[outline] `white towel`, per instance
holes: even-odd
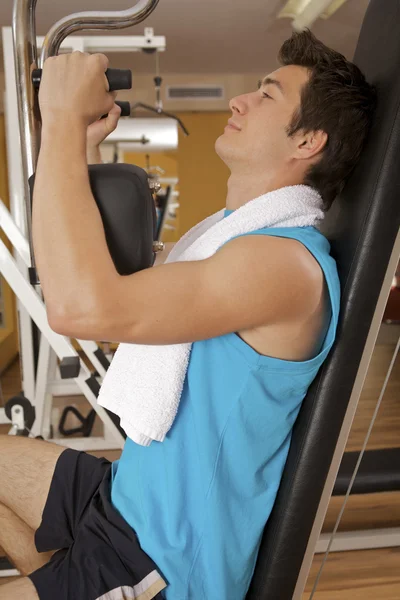
[[[177,413],[188,366],[192,343],[186,343],[174,345],[150,346],[121,343],[118,348],[102,384],[98,400],[99,404],[119,416],[121,425],[128,437],[140,445],[147,446],[154,440],[162,443],[173,423]],[[213,255],[222,245],[237,236],[268,227],[297,227],[316,226],[323,218],[322,199],[318,192],[309,186],[296,185],[284,187],[259,197],[247,203],[225,218],[222,210],[204,220],[183,236],[170,253],[166,262],[193,261],[206,259]]]

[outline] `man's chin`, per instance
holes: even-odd
[[[225,133],[224,133],[218,137],[215,143],[215,150],[219,157],[225,162],[225,160],[230,154],[231,153],[230,146]]]

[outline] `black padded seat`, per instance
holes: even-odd
[[[365,494],[390,491],[400,491],[400,448],[388,448],[384,449],[366,451],[363,456],[350,494]],[[333,495],[345,495],[347,490],[359,456],[359,452],[346,452],[343,456],[333,492]]]

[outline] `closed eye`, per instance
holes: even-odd
[[[263,98],[268,98],[272,99],[272,97],[265,92],[263,92],[262,95]]]

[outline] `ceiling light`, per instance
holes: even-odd
[[[308,27],[308,28],[319,18],[327,19],[333,15],[347,0],[289,0],[280,12],[278,13],[277,18],[292,18],[292,27],[297,31],[301,31]]]

